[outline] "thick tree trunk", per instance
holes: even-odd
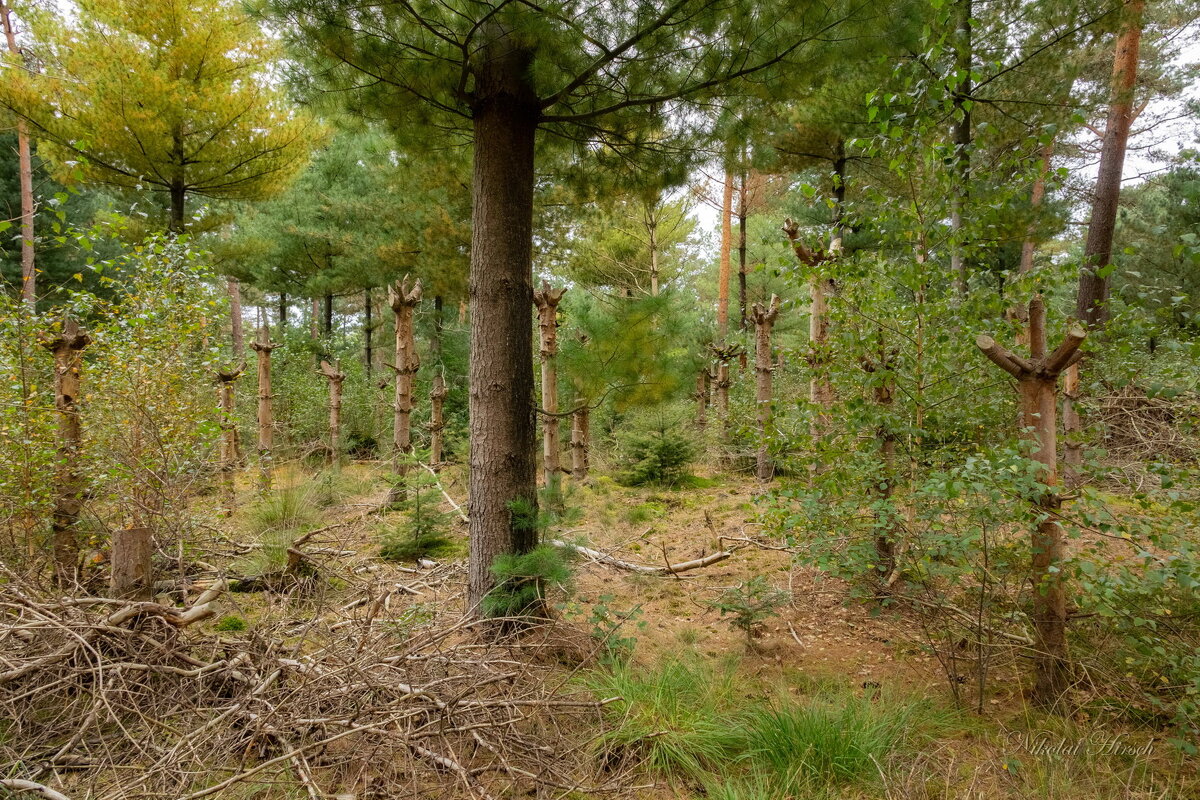
[[[328,424],[329,452],[329,464],[336,470],[340,468],[341,456],[341,415],[343,382],[346,376],[338,367],[331,366],[327,361],[321,361],[319,373],[329,381],[329,420]]]
[[[443,462],[444,436],[445,421],[443,408],[445,399],[448,394],[448,390],[441,372],[437,372],[433,379],[431,391],[430,453],[430,466],[436,471]]]
[[[728,331],[728,315],[731,268],[732,210],[734,187],[734,178],[731,172],[727,170],[724,177],[721,213],[721,234],[719,260],[717,317],[718,337],[723,340]]]
[[[532,229],[535,135],[540,108],[528,74],[532,56],[500,23],[492,23],[476,75],[474,123],[473,219],[469,291],[471,302],[471,347],[469,372],[470,466],[469,505],[470,533],[467,603],[469,613],[478,613],[479,604],[493,585],[492,563],[500,554],[525,552],[537,545],[537,531],[527,517],[537,509],[532,349],[529,320],[532,297]],[[529,513],[514,514],[514,502]]]
[[[1084,263],[1080,275],[1076,314],[1089,329],[1101,326],[1107,321],[1110,280],[1104,271],[1111,261],[1114,234],[1125,158],[1130,130],[1135,114],[1133,104],[1138,68],[1139,51],[1142,28],[1143,0],[1131,0],[1125,11],[1127,18],[1116,44],[1112,74],[1111,97],[1084,251]]]
[[[580,398],[575,411],[572,415],[571,445],[572,459],[572,477],[577,484],[587,481],[589,468],[590,426],[590,409],[585,399]]]
[[[422,296],[422,286],[419,279],[409,288],[407,275],[403,280],[389,287],[389,302],[394,314],[395,345],[393,369],[395,373],[392,469],[398,477],[398,482],[391,492],[388,501],[397,502],[407,495],[405,483],[409,466],[408,460],[413,452],[411,429],[411,415],[413,407],[413,389],[416,375],[420,366],[420,359],[416,349],[414,330],[414,311]]]
[[[1078,361],[1080,345],[1088,334],[1082,327],[1072,326],[1056,350],[1047,354],[1046,317],[1044,303],[1039,295],[1030,302],[1028,311],[1030,358],[1026,360],[1004,349],[988,336],[977,337],[976,344],[987,357],[1017,380],[1021,404],[1021,433],[1029,441],[1031,457],[1042,466],[1040,477],[1044,488],[1036,502],[1037,523],[1032,535],[1031,581],[1034,587],[1032,616],[1037,636],[1035,701],[1047,705],[1055,703],[1069,686],[1071,679],[1066,638],[1066,594],[1062,564],[1065,554],[1065,536],[1057,517],[1062,500],[1056,489],[1058,484],[1056,439],[1057,379],[1065,368]]]
[[[272,485],[273,432],[273,411],[271,381],[271,351],[279,345],[270,342],[269,326],[263,325],[258,331],[256,341],[251,344],[257,356],[258,404],[257,411],[259,479],[259,490],[265,493],[270,490]]]
[[[372,289],[368,287],[364,291],[364,303],[365,317],[363,330],[364,338],[364,358],[366,373],[369,381],[372,374],[374,357],[373,346],[373,321],[372,317],[373,307]]]
[[[78,405],[81,387],[82,352],[92,341],[74,319],[66,319],[60,335],[46,338],[42,343],[53,355],[55,380],[55,405],[59,415],[58,436],[58,460],[55,479],[55,495],[51,526],[53,555],[56,579],[60,586],[66,586],[74,582],[79,550],[76,529],[82,507],[85,482],[80,470],[82,435],[81,419]]]
[[[964,215],[969,193],[970,170],[970,149],[972,141],[972,122],[971,108],[973,85],[970,75],[972,64],[972,0],[958,0],[955,52],[956,56],[956,70],[962,77],[953,93],[953,123],[952,140],[955,151],[953,171],[951,202],[951,271],[956,294],[960,298],[965,298],[968,290],[964,235]]]
[[[152,558],[153,550],[152,529],[143,527],[115,530],[112,537],[110,567],[110,595],[114,598],[142,601],[153,600]]]
[[[557,354],[557,308],[567,288],[556,290],[551,288],[548,283],[543,283],[542,290],[534,292],[534,303],[538,311],[541,367],[543,423],[543,473],[545,486],[550,487],[558,484],[561,471],[556,358]]]
[[[31,308],[36,304],[35,236],[35,208],[33,187],[31,141],[26,120],[17,117],[16,124],[21,221],[20,225],[21,251],[22,301]],[[2,22],[9,50],[18,59],[22,58],[15,36],[15,31],[9,9],[4,2],[0,2],[0,22]]]
[[[221,438],[220,455],[220,467],[223,498],[226,514],[232,516],[236,509],[236,496],[235,477],[239,457],[237,439],[237,427],[235,407],[235,383],[244,369],[244,363],[231,371],[217,371],[217,380],[219,397]]]
[[[754,304],[752,315],[755,326],[756,405],[759,436],[756,463],[756,474],[759,482],[769,482],[773,476],[773,463],[770,457],[770,448],[772,413],[772,389],[773,361],[771,353],[771,334],[780,309],[780,302],[778,296],[772,295],[769,305],[765,308],[758,303]]]

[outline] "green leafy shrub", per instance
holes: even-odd
[[[528,616],[547,616],[547,594],[556,587],[567,587],[571,577],[568,555],[563,549],[544,543],[525,554],[503,554],[494,561],[491,571],[496,580],[496,585],[483,599],[482,611],[486,616],[496,618]]]
[[[763,576],[757,576],[728,589],[711,605],[720,611],[722,617],[731,615],[730,624],[745,634],[748,644],[766,619],[778,615],[778,609],[790,601],[790,595],[785,591],[771,586]]]

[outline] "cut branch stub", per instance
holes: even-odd
[[[831,256],[821,249],[814,250],[808,247],[801,239],[798,225],[790,218],[786,218],[781,229],[788,238],[798,259],[807,266],[815,267],[831,259]]]

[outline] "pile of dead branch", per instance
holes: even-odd
[[[505,637],[466,619],[414,626],[382,625],[361,610],[336,609],[313,619],[256,625],[251,634],[222,635],[195,623],[212,613],[221,585],[213,586],[187,608],[89,597],[49,599],[14,578],[0,589],[0,789],[30,791],[29,797],[118,799],[122,798],[283,797],[302,790],[310,797],[385,798],[437,796],[561,795],[572,790],[603,791],[607,787],[587,785],[591,772],[581,732],[595,727],[603,704],[572,689],[560,659],[544,657],[558,646],[552,624]]]
[[[1150,395],[1139,385],[1132,383],[1113,389],[1098,399],[1096,415],[1104,430],[1104,447],[1115,464],[1143,463],[1165,459],[1177,463],[1193,463],[1200,454],[1200,402],[1194,395],[1184,395],[1172,398]]]

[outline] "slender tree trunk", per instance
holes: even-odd
[[[320,317],[320,303],[317,297],[311,298],[310,323],[310,339],[315,342],[320,339],[319,321]]]
[[[772,479],[774,468],[770,455],[770,446],[772,414],[772,389],[773,361],[771,353],[771,334],[780,309],[780,302],[778,296],[772,295],[769,305],[765,308],[758,303],[754,304],[752,315],[755,326],[756,407],[759,436],[756,464],[756,474],[759,481],[765,483]]]
[[[708,367],[706,366],[698,372],[696,378],[696,388],[693,395],[697,402],[696,423],[697,428],[701,430],[705,430],[707,423],[707,409],[709,402],[709,378]]]
[[[408,459],[413,451],[411,431],[411,415],[413,407],[413,388],[420,361],[416,348],[414,332],[414,311],[422,296],[422,286],[419,279],[409,288],[407,275],[403,280],[389,288],[389,302],[394,313],[395,343],[395,363],[391,366],[395,372],[394,416],[393,425],[393,470],[398,477],[398,482],[390,494],[389,502],[396,502],[404,498],[407,493],[405,482],[409,466]]]
[[[572,459],[572,477],[577,484],[587,481],[589,468],[590,428],[590,408],[584,398],[578,396],[576,409],[572,415],[571,445]]]
[[[144,527],[115,530],[112,536],[110,566],[110,595],[114,598],[143,601],[153,600],[152,558],[153,550],[152,529]]]
[[[236,279],[230,278],[227,281],[227,291],[230,299],[231,317],[231,341],[234,359],[239,361],[243,356],[245,347],[243,329],[243,314],[240,285]]]
[[[343,383],[346,377],[339,367],[332,366],[326,361],[322,361],[320,367],[320,374],[329,381],[329,463],[336,470],[340,468],[341,456],[341,415]]]
[[[334,295],[328,292],[324,295],[323,304],[323,334],[327,341],[331,339],[333,331],[334,301]]]
[[[372,317],[373,303],[372,291],[369,287],[364,290],[364,302],[365,316],[363,332],[364,336],[364,354],[366,373],[369,381],[372,374],[374,357],[373,346],[373,321]]]
[[[35,208],[33,188],[31,142],[27,122],[19,116],[16,120],[16,130],[18,146],[18,164],[21,218],[20,228],[21,244],[21,270],[22,282],[21,295],[23,302],[32,308],[36,301],[35,236]],[[0,22],[2,22],[9,50],[18,59],[24,60],[16,41],[15,32],[9,8],[4,2],[0,2]]]
[[[728,315],[731,263],[732,223],[732,208],[734,188],[734,178],[731,172],[727,170],[724,176],[724,180],[721,213],[721,233],[718,282],[718,298],[717,315],[718,337],[723,340],[728,331]]]
[[[956,38],[956,70],[962,77],[953,93],[953,121],[952,140],[955,150],[953,165],[953,183],[951,199],[951,270],[956,293],[959,298],[965,298],[968,290],[964,235],[964,213],[968,198],[971,169],[970,154],[972,139],[972,121],[971,108],[973,84],[970,74],[972,66],[972,0],[958,0]]]
[[[220,426],[221,430],[220,467],[224,502],[226,515],[232,516],[236,509],[236,495],[235,478],[237,466],[239,460],[235,406],[235,383],[244,369],[244,363],[231,371],[217,371],[217,379],[221,417]]]
[[[526,514],[513,514],[514,502],[532,515],[537,509],[532,349],[529,321],[532,292],[532,223],[535,171],[534,148],[539,106],[528,72],[533,54],[498,23],[489,23],[475,84],[472,242],[469,281],[471,304],[471,349],[469,374],[470,466],[469,497],[470,530],[467,605],[470,613],[478,613],[479,604],[493,585],[492,564],[498,555],[530,551],[537,543],[538,533]]]
[[[54,508],[52,514],[52,545],[56,579],[59,585],[65,587],[74,582],[79,549],[76,529],[83,503],[85,484],[81,471],[82,429],[78,403],[81,389],[82,352],[92,341],[74,319],[66,319],[61,334],[42,341],[53,357],[55,380],[55,403],[59,418],[58,433],[58,462],[56,467]]]
[[[442,360],[442,341],[444,325],[444,300],[442,295],[435,295],[434,300],[433,337],[430,343],[430,349],[435,363],[440,365]]]
[[[560,450],[556,361],[557,351],[557,308],[567,288],[556,290],[551,288],[548,283],[543,283],[542,290],[533,292],[534,303],[538,311],[543,409],[543,470],[545,486],[550,487],[559,484],[560,469]]]
[[[443,408],[445,399],[448,393],[444,378],[439,370],[435,375],[432,382],[431,397],[430,454],[430,465],[435,471],[439,469],[443,461],[444,437],[444,431],[445,425]]]
[[[259,488],[261,492],[268,492],[272,485],[273,434],[273,410],[271,380],[271,351],[279,345],[270,342],[269,326],[265,324],[258,330],[256,341],[251,344],[257,355],[258,403],[257,412],[259,473]]]
[[[882,326],[878,332],[878,349],[875,360],[865,360],[862,367],[874,377],[873,395],[881,420],[876,430],[876,439],[879,446],[881,475],[877,481],[872,481],[871,493],[877,500],[875,547],[876,556],[875,573],[880,582],[886,585],[895,568],[896,558],[896,546],[903,529],[898,523],[891,501],[894,491],[896,477],[895,466],[896,438],[890,417],[895,394],[895,383],[893,370],[894,354],[887,351]]]
[[[1034,265],[1034,258],[1038,243],[1037,239],[1038,229],[1037,218],[1044,201],[1047,177],[1053,150],[1053,143],[1042,146],[1038,174],[1032,187],[1030,204],[1031,210],[1031,218],[1023,241],[1018,273],[1023,276],[1031,273]],[[1009,308],[1009,317],[1021,324],[1017,337],[1018,344],[1028,345],[1027,331],[1023,328],[1027,321],[1025,308],[1018,302]]]
[[[1062,563],[1065,556],[1065,536],[1057,517],[1062,500],[1056,489],[1058,484],[1056,439],[1057,379],[1064,369],[1079,358],[1079,347],[1088,334],[1081,326],[1072,326],[1054,352],[1047,354],[1046,317],[1043,299],[1037,295],[1030,303],[1028,313],[1029,324],[1030,358],[1026,360],[1004,349],[988,336],[979,336],[976,342],[981,351],[999,367],[1017,379],[1022,411],[1022,431],[1030,446],[1031,457],[1042,466],[1040,477],[1044,488],[1036,502],[1037,523],[1032,535],[1031,581],[1034,587],[1032,616],[1037,636],[1035,700],[1049,706],[1061,697],[1071,681],[1066,638],[1066,594]]]
[[[289,307],[288,294],[281,292],[279,295],[278,307],[279,327],[282,333],[286,329],[288,322]]]
[[[748,272],[747,255],[747,232],[748,200],[747,171],[744,164],[739,177],[738,199],[737,212],[739,229],[738,240],[738,260],[739,268],[738,272],[740,327],[743,331],[748,328],[747,309],[747,294],[748,290],[747,281]]]

